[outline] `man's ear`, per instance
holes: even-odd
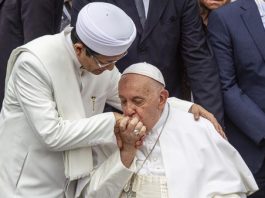
[[[77,43],[79,42],[75,43],[74,46],[73,44],[75,52],[77,56],[80,56],[82,52],[83,46],[83,44],[81,43]]]
[[[163,108],[164,108],[164,104],[165,105],[167,100],[169,96],[169,92],[165,89],[163,88],[160,93],[160,101],[159,106]]]

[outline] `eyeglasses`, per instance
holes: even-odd
[[[99,62],[98,58],[96,56],[90,55],[95,61],[98,67],[102,68],[107,67],[111,65],[115,65],[114,64],[125,56],[126,56],[128,52],[126,52],[128,51],[124,52],[120,58],[114,61],[107,63],[103,64]]]

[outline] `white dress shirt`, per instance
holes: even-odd
[[[146,19],[147,17],[149,8],[149,4],[150,0],[143,0],[143,4],[144,4]]]
[[[264,29],[265,27],[265,1],[263,0],[255,0],[256,3],[261,17],[263,23]]]

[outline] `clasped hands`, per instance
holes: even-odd
[[[125,118],[121,115],[116,115],[119,113],[115,113],[116,123],[114,131],[116,136],[117,143],[119,148],[125,150],[123,149],[130,150],[128,149],[134,150],[138,149],[143,143],[144,139],[147,135],[146,128],[140,120],[136,117],[131,118],[127,116]]]

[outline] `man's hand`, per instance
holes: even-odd
[[[121,119],[119,127],[119,135],[122,142],[122,146],[121,149],[125,149],[128,148],[133,147],[137,149],[138,148],[142,145],[144,138],[146,135],[146,128],[140,120],[136,117],[134,118],[125,117]]]
[[[120,149],[121,159],[121,160],[124,165],[124,166],[129,167],[131,164],[136,154],[137,149],[143,144],[143,141],[146,134],[146,127],[142,124],[144,123],[140,122],[138,118],[134,118],[124,117],[119,120],[119,126],[114,128],[116,128],[115,133],[117,140],[118,145]]]
[[[117,144],[120,149],[122,148],[122,141],[119,134],[120,128],[120,122],[124,116],[122,114],[115,112],[113,112],[116,122],[115,126],[114,127],[114,132],[116,136],[116,138]]]
[[[205,109],[199,105],[195,104],[193,104],[189,110],[189,112],[193,114],[195,120],[199,120],[200,116],[201,116],[207,119],[212,123],[219,134],[225,139],[227,139],[227,138],[224,131],[223,130],[221,126],[216,119],[213,114],[209,112]]]
[[[123,147],[123,141],[125,141],[129,139],[124,139],[122,140],[120,132],[127,130],[126,126],[127,127],[129,126],[128,130],[132,130],[130,127],[133,126],[135,126],[134,131],[134,134],[141,138],[137,141],[136,140],[135,146],[137,149],[141,146],[142,146],[144,138],[146,135],[146,127],[142,125],[144,124],[137,119],[139,118],[135,118],[131,119],[129,117],[125,117],[121,114],[114,112],[113,111],[116,121],[116,123],[114,127],[114,132],[116,136],[116,138],[117,144],[120,149]],[[137,135],[136,133],[137,131]],[[133,133],[132,134],[129,135],[132,135]]]

